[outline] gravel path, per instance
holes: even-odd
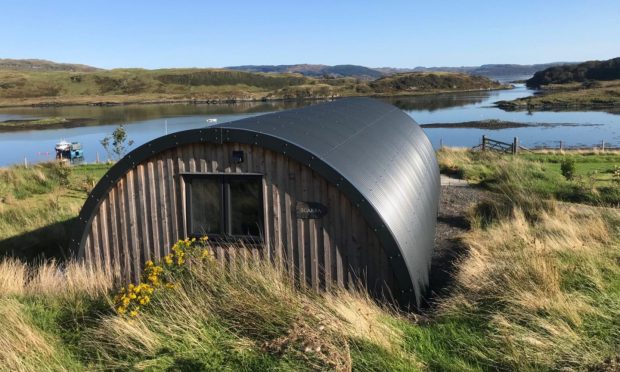
[[[450,286],[455,268],[456,259],[466,252],[466,248],[459,239],[459,235],[467,231],[470,227],[467,217],[468,211],[487,195],[485,191],[474,187],[459,185],[441,186],[441,191],[435,242],[435,249],[432,260],[430,278],[429,295],[428,299],[430,303]]]

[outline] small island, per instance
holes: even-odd
[[[497,106],[505,110],[560,110],[567,109],[590,110],[612,110],[620,108],[620,57],[605,61],[591,61],[573,65],[554,66],[534,74],[532,78],[525,82],[529,88],[538,89],[539,93],[532,96],[509,101],[502,101],[496,102]]]

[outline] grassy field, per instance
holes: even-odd
[[[511,174],[505,171],[508,164],[514,164],[505,159],[498,160],[497,155],[491,152],[474,152],[460,150],[440,152],[442,171],[481,185],[500,194],[511,192],[511,185],[526,185],[529,192],[540,198],[547,199],[551,198],[562,201],[585,203],[596,205],[620,207],[620,152],[554,151],[544,151],[519,154],[516,163],[524,167],[523,173]],[[571,159],[575,165],[575,173],[570,181],[561,174],[561,162]]]
[[[509,110],[523,110],[527,109],[531,110],[560,109],[617,109],[620,105],[620,80],[611,80],[613,81],[598,82],[593,86],[585,86],[581,83],[559,84],[542,87],[544,88],[542,94],[529,97],[521,98],[511,101],[503,101],[497,102],[498,107]]]
[[[106,164],[67,167],[57,163],[45,163],[28,167],[16,166],[0,170],[0,255],[10,255],[13,251],[22,258],[33,259],[41,255],[45,257],[62,256],[65,243],[71,228],[71,220],[76,217],[89,191],[110,166]]]
[[[155,70],[133,69],[115,69],[84,72],[56,71],[38,71],[0,70],[0,106],[61,105],[151,103],[184,102],[212,102],[293,99],[321,99],[346,96],[390,95],[398,94],[409,95],[484,89],[499,89],[508,87],[485,78],[453,73],[412,73],[386,77],[370,82],[352,78],[315,78],[294,74],[268,74],[216,69],[165,69]]]
[[[69,261],[61,272],[54,261],[30,265],[11,259],[0,262],[0,370],[87,370],[107,368],[122,370],[403,370],[483,371],[488,370],[611,370],[620,366],[620,211],[606,206],[614,202],[595,198],[602,188],[615,186],[614,176],[597,181],[593,188],[583,191],[578,180],[564,180],[557,166],[564,156],[574,156],[580,176],[596,170],[604,174],[620,161],[619,154],[530,154],[520,158],[447,149],[437,154],[443,171],[460,176],[490,191],[488,200],[473,206],[467,217],[473,227],[460,238],[466,249],[459,259],[452,286],[436,298],[433,305],[420,314],[402,314],[395,309],[375,304],[359,291],[320,295],[292,287],[282,273],[267,265],[242,263],[230,272],[210,258],[208,243],[180,243],[169,263],[157,262],[144,274],[142,292],[126,288],[127,309],[119,309],[125,302],[111,286],[108,275]],[[10,168],[0,179],[5,195],[12,195],[13,203],[31,202],[59,193],[79,204],[89,186],[85,176],[99,177],[106,167],[75,167],[66,178],[63,171],[47,165],[34,169]],[[26,213],[20,206],[2,203],[3,213]],[[44,185],[28,185],[38,171],[50,181]],[[47,222],[33,220],[24,230],[40,228]],[[72,190],[58,191],[68,178]],[[585,192],[587,204],[574,204]],[[1,214],[2,223],[12,223]]]

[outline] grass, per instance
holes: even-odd
[[[58,163],[53,162],[34,165],[27,168],[20,166],[14,166],[0,170],[0,254],[31,259],[45,257],[62,257],[71,227],[71,219],[77,215],[89,191],[110,166],[106,164],[74,166],[69,167]]]
[[[477,152],[460,149],[447,149],[438,153],[440,164],[442,171],[481,185],[501,194],[514,196],[522,193],[527,198],[527,194],[534,193],[538,198],[545,199],[553,198],[558,200],[608,206],[620,206],[620,173],[616,173],[620,166],[620,152],[549,151],[525,153],[516,157],[500,155],[492,152]],[[575,163],[576,174],[571,181],[567,179],[560,173],[560,163],[566,159],[572,159]]]
[[[288,275],[263,262],[230,262],[227,267],[214,260],[200,260],[191,255],[184,267],[165,269],[166,278],[177,285],[154,292],[150,304],[142,306],[137,317],[117,315],[114,310],[114,289],[107,275],[77,263],[45,262],[33,265],[6,258],[0,265],[0,370],[90,370],[94,369],[151,370],[417,370],[474,371],[499,370],[578,370],[612,368],[620,351],[620,214],[615,208],[558,201],[555,193],[569,186],[563,183],[550,191],[544,189],[562,180],[554,167],[563,154],[540,154],[519,158],[449,150],[438,153],[442,169],[460,175],[490,190],[489,200],[472,209],[468,217],[473,228],[461,237],[467,252],[460,257],[453,284],[422,314],[404,314],[391,307],[374,303],[363,291],[345,291],[328,294],[319,294],[292,286]],[[603,169],[616,161],[612,154],[574,154],[580,172]],[[75,168],[72,177],[88,174],[93,170]]]

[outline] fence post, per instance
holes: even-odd
[[[443,140],[441,137],[439,141],[439,147],[441,151],[443,148]]]
[[[518,154],[519,146],[519,142],[518,137],[514,137],[513,143],[513,147],[512,152],[514,155]]]
[[[605,141],[603,140],[602,139],[601,146],[602,151],[605,151]]]
[[[563,151],[564,147],[564,141],[562,140],[560,140],[560,151]]]
[[[481,148],[482,151],[485,151],[486,147],[486,135],[482,135],[482,139]]]

